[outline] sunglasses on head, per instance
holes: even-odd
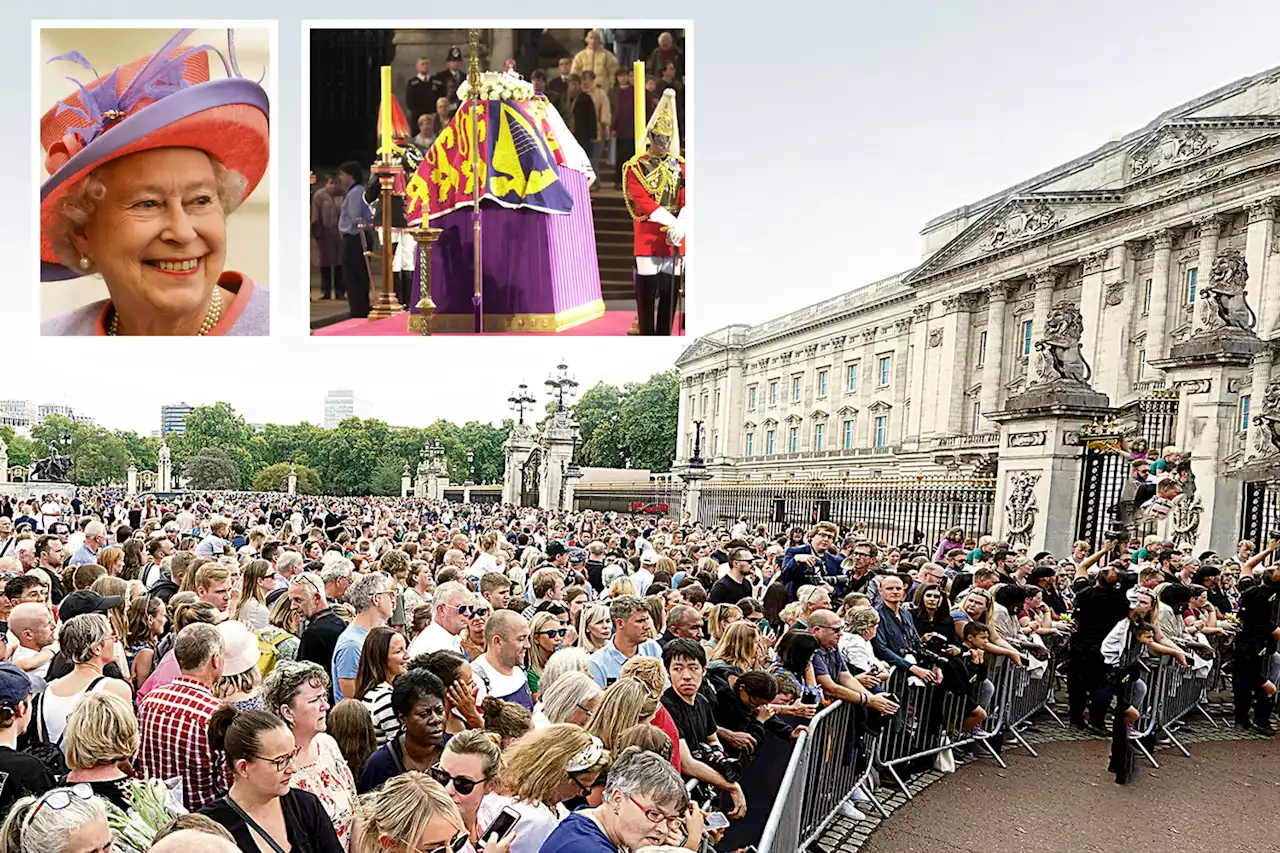
[[[88,783],[81,782],[69,787],[57,788],[45,794],[29,812],[23,823],[23,828],[29,825],[39,811],[46,806],[56,811],[61,811],[70,805],[73,797],[86,801],[92,800],[94,796],[93,790]]]

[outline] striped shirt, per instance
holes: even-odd
[[[376,742],[378,746],[382,746],[389,740],[393,739],[401,733],[401,725],[392,708],[392,686],[385,682],[367,691],[362,701],[370,713],[373,719]]]

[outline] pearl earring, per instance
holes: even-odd
[[[91,265],[90,259],[86,256],[81,256],[79,260],[79,267],[83,270],[87,270]]]

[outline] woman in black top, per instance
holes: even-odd
[[[233,706],[224,706],[214,713],[209,726],[209,743],[214,750],[223,754],[235,777],[228,794],[203,807],[200,812],[226,828],[231,834],[242,853],[344,853],[330,819],[315,795],[290,787],[296,753],[293,735],[281,718],[262,710],[239,711]]]

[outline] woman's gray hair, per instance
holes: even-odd
[[[59,645],[63,653],[72,664],[86,663],[93,658],[92,649],[103,642],[111,630],[110,622],[105,615],[96,613],[87,613],[76,616],[64,623],[59,633]]]
[[[880,621],[879,613],[871,608],[861,608],[850,611],[846,616],[845,627],[851,633],[859,634],[867,629],[878,626]]]
[[[264,682],[262,693],[264,704],[264,709],[278,716],[282,716],[280,709],[284,707],[290,707],[304,684],[327,691],[330,686],[329,676],[322,667],[312,661],[288,661],[280,660]]]
[[[359,613],[369,608],[375,595],[390,591],[394,588],[394,580],[384,572],[374,572],[361,578],[352,585],[347,594],[348,603]]]
[[[545,664],[540,681],[540,690],[545,691],[564,675],[575,672],[588,673],[589,655],[584,649],[576,647],[563,647],[554,652]]]
[[[606,800],[615,792],[628,796],[642,795],[651,800],[656,806],[664,807],[669,811],[683,815],[689,804],[688,791],[669,760],[663,758],[656,753],[643,751],[637,746],[625,748],[609,769],[604,793]]]
[[[562,674],[553,685],[542,690],[540,696],[543,714],[553,723],[567,723],[571,717],[591,700],[602,694],[602,690],[586,673],[571,671]],[[553,659],[561,652],[557,652]]]
[[[69,190],[59,201],[55,211],[58,225],[50,238],[59,261],[73,269],[81,270],[81,255],[72,238],[84,232],[106,195],[106,186],[95,169]],[[224,216],[232,215],[241,204],[248,189],[248,179],[242,174],[226,167],[213,158],[208,158],[214,169],[214,191]],[[88,275],[98,272],[91,256],[90,263],[82,272]]]
[[[70,789],[56,788],[39,797],[26,797],[14,803],[5,819],[0,840],[0,853],[63,853],[67,848],[70,836],[90,822],[100,819],[106,821],[107,811],[105,802],[96,795],[84,800]],[[32,810],[45,798],[59,790],[68,790],[68,805],[63,808],[41,808],[33,815]]]

